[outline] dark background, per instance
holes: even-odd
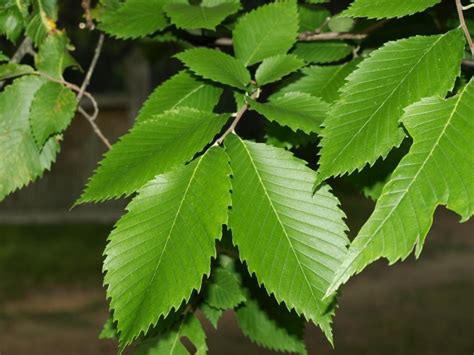
[[[12,195],[0,204],[0,355],[45,354],[114,354],[117,346],[113,341],[98,341],[98,334],[108,315],[101,274],[102,254],[108,233],[123,211],[126,201],[118,201],[70,209],[105,150],[84,119],[78,116],[66,133],[58,161],[43,179]],[[334,326],[335,350],[331,348],[318,329],[309,324],[306,335],[310,354],[472,354],[474,350],[474,221],[458,224],[459,217],[439,207],[420,260],[412,258],[389,268],[384,261],[377,262],[343,287]],[[107,38],[90,90],[97,96],[101,110],[98,122],[112,142],[129,129],[140,105],[154,87],[180,69],[179,63],[170,57],[181,49],[179,45],[148,40],[128,42]],[[445,1],[432,12],[388,23],[364,45],[375,47],[388,40],[415,34],[438,33],[448,28],[455,13],[452,1]],[[205,320],[210,354],[268,354],[242,336],[232,313],[226,313],[215,332]],[[78,29],[81,13],[80,0],[61,1],[60,27],[66,28],[76,48],[74,55],[84,68],[88,66],[98,34]],[[353,237],[373,208],[373,203],[362,195],[349,180],[334,182],[336,191],[342,202]],[[244,118],[239,129],[241,134],[262,140],[265,126],[254,116]],[[315,166],[316,149],[313,145],[295,152]],[[83,75],[80,71],[69,71],[66,77],[71,81],[79,83]],[[220,110],[231,108],[231,96],[227,95],[220,104]],[[332,11],[345,7],[346,1],[332,1]],[[0,41],[1,48],[7,53],[15,50],[12,46]]]

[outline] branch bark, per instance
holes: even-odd
[[[468,28],[465,21],[463,9],[463,4],[462,6],[461,0],[455,0],[458,15],[460,22],[461,27],[464,33],[469,45],[472,57],[473,55],[474,57],[474,44]]]
[[[247,111],[249,106],[247,102],[245,102],[245,104],[239,109],[235,115],[235,117],[231,124],[225,132],[217,139],[213,145],[214,146],[221,145],[227,136],[231,133],[235,132],[236,127],[246,111]],[[251,95],[251,99],[257,99],[259,96],[261,92],[259,88]]]

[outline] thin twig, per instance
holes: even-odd
[[[367,33],[362,33],[340,32],[325,32],[321,33],[313,32],[304,32],[299,34],[298,39],[301,41],[319,41],[342,40],[361,40],[365,39],[368,35]]]
[[[91,126],[95,133],[108,149],[111,149],[111,145],[109,141],[104,135],[96,123],[94,118],[97,118],[90,115],[80,106],[78,106],[78,110],[89,122]]]
[[[95,29],[95,25],[92,18],[91,11],[91,1],[89,0],[82,0],[82,2],[81,4],[84,11],[84,17],[86,21],[86,24],[85,24],[88,29],[91,30]]]
[[[472,56],[474,56],[474,44],[468,28],[465,21],[463,10],[463,6],[461,2],[461,0],[455,0],[458,15],[460,22],[461,28],[463,29],[464,33],[469,45]]]
[[[22,61],[26,54],[35,55],[35,52],[32,45],[32,41],[29,37],[25,37],[24,39],[12,57],[10,61],[13,63],[19,63]],[[5,81],[0,81],[0,89],[2,89],[5,84]]]
[[[96,66],[102,50],[104,39],[104,35],[105,34],[101,33],[94,52],[94,55],[88,70],[81,86],[80,91],[77,96],[78,103],[80,101],[86,90],[88,85],[89,85],[91,78]]]
[[[27,37],[26,36],[14,54],[11,59],[11,62],[16,63],[20,63],[26,54],[33,54],[34,52],[31,38]]]
[[[225,132],[217,139],[213,145],[214,146],[221,145],[227,136],[231,133],[235,132],[235,129],[237,125],[246,111],[247,111],[249,106],[247,102],[245,102],[243,106],[239,109],[235,115],[235,117],[231,124]],[[251,95],[251,99],[256,99],[259,97],[260,93],[261,92],[259,88]]]
[[[320,33],[316,31],[313,32],[309,31],[310,32],[303,32],[298,35],[298,41],[320,41],[343,40],[361,40],[365,39],[368,35],[368,33],[361,33],[339,32],[326,32]],[[231,38],[224,38],[218,38],[214,43],[215,45],[222,46],[231,46],[233,43]]]

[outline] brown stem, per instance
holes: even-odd
[[[84,17],[86,21],[86,26],[89,30],[93,30],[95,27],[95,25],[92,19],[91,10],[91,1],[89,0],[82,0],[82,1],[81,5],[84,11]]]
[[[214,146],[221,145],[227,136],[231,133],[235,132],[235,129],[237,125],[246,111],[247,111],[249,106],[247,102],[245,102],[243,106],[239,109],[235,115],[235,117],[231,124],[225,132],[217,139],[213,145]],[[256,99],[259,97],[260,93],[261,92],[259,88],[251,95],[251,99]]]
[[[87,119],[95,133],[108,149],[111,149],[111,145],[109,141],[104,135],[98,126],[95,122],[95,120],[96,116],[92,116],[87,113],[80,105],[77,110]]]
[[[472,56],[474,56],[474,44],[468,28],[465,21],[463,10],[463,6],[461,2],[461,0],[455,0],[458,15],[460,22],[461,28],[463,29],[464,33],[469,45]]]
[[[80,91],[77,96],[77,101],[79,102],[83,96],[90,82],[91,78],[96,66],[101,53],[104,41],[104,35],[105,34],[101,33],[94,52],[94,55],[88,70],[81,86]]]

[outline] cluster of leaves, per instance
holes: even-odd
[[[55,21],[57,14],[55,2],[50,0],[27,1],[7,1],[0,3],[0,32],[8,39],[15,43],[24,33],[27,37],[24,43],[31,40],[39,52],[34,52],[32,45],[28,45],[34,56],[34,66],[18,63],[18,58],[10,58],[0,52],[0,87],[4,87],[5,81],[13,82],[0,93],[0,143],[3,153],[0,163],[0,200],[17,189],[27,184],[43,174],[53,163],[59,150],[60,135],[70,124],[77,107],[76,94],[63,80],[63,73],[66,68],[78,65],[69,53],[72,48],[65,33],[56,29]],[[26,46],[22,45],[20,51],[24,51]]]
[[[300,4],[293,0],[269,2],[250,10],[235,0],[205,0],[196,5],[183,0],[102,0],[95,13],[100,29],[118,38],[135,38],[153,35],[203,36],[218,44],[223,35],[232,47],[227,51],[208,46],[191,48],[175,55],[185,68],[156,88],[142,108],[132,129],[111,148],[90,180],[78,203],[97,202],[134,195],[124,216],[117,222],[105,251],[104,273],[112,315],[101,336],[117,338],[122,349],[138,339],[137,354],[186,354],[183,338],[188,338],[198,355],[207,352],[205,334],[194,312],[200,310],[215,326],[224,310],[235,309],[243,333],[258,344],[276,350],[306,353],[303,338],[304,319],[318,324],[331,343],[337,289],[353,275],[383,256],[392,263],[407,257],[415,249],[419,256],[437,205],[445,205],[467,221],[474,212],[474,126],[474,82],[456,85],[465,51],[464,35],[459,27],[436,35],[414,36],[386,43],[362,57],[348,40],[308,41],[307,30],[314,35],[350,31],[355,24],[349,17],[381,19],[402,17],[431,8],[438,0],[355,0],[347,10],[327,22],[330,13],[315,0]],[[64,36],[52,32],[40,46],[35,69],[16,65],[14,70],[3,64],[3,72],[26,76],[13,82],[0,96],[1,141],[6,150],[19,153],[0,170],[3,196],[25,183],[9,179],[5,168],[28,162],[48,162],[45,148],[67,125],[75,108],[73,94],[61,82],[61,73],[73,60],[56,62],[41,60],[41,55]],[[414,141],[393,170],[369,193],[377,200],[375,210],[351,243],[348,239],[344,213],[326,180],[366,169],[409,140]],[[268,123],[266,143],[245,140],[234,132],[235,125],[251,110]],[[319,168],[315,171],[286,148],[319,142]],[[6,132],[17,131],[18,111],[23,119],[22,136],[34,143],[28,152],[10,146],[14,140]],[[218,104],[224,92],[233,92],[236,110],[223,113]],[[20,166],[17,173],[28,171],[30,181],[34,174]]]

